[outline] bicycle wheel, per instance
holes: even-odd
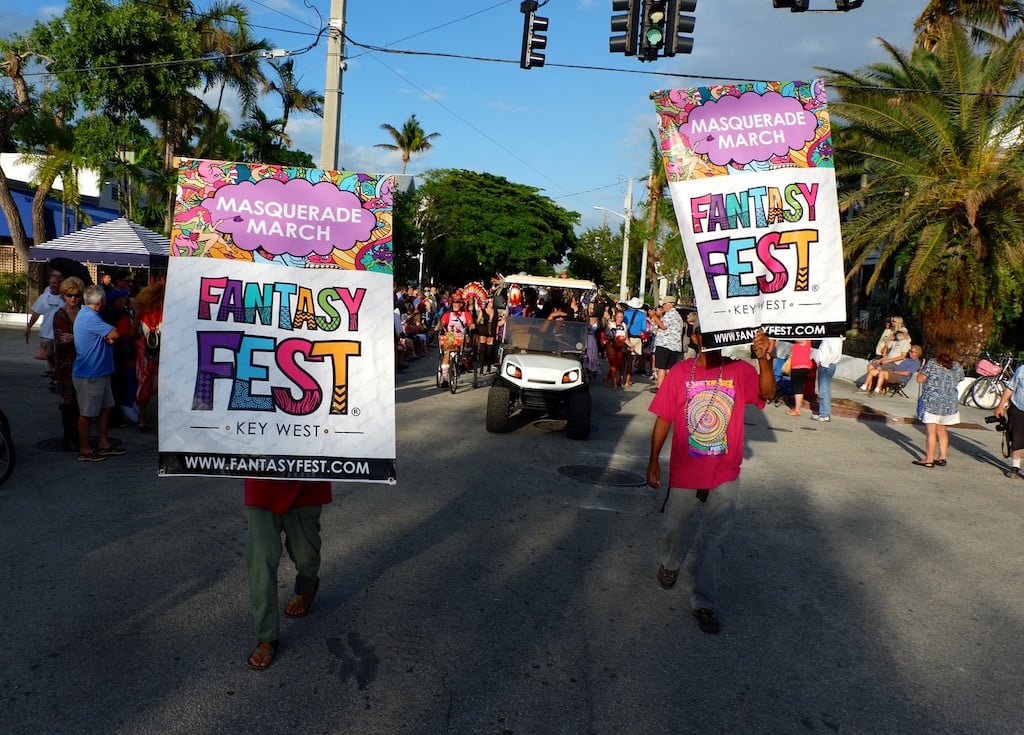
[[[442,369],[442,357],[440,354],[438,357],[436,377],[436,384],[437,388],[441,388],[443,384]]]
[[[459,363],[458,353],[452,353],[449,364],[449,387],[452,394],[456,393],[458,384],[458,380],[461,370]]]
[[[982,377],[975,381],[971,391],[972,399],[976,406],[985,410],[991,410],[995,408],[1002,395],[1004,386],[1000,380],[990,377]]]
[[[5,416],[0,412],[0,443],[0,485],[6,482],[13,472],[16,459],[16,455],[9,425]]]

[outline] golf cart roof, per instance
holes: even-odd
[[[524,275],[510,275],[503,278],[502,285],[505,286],[515,284],[522,286],[533,286],[549,288],[560,288],[584,290],[596,290],[597,286],[592,281],[555,277],[551,277]]]

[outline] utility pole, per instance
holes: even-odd
[[[338,146],[340,134],[341,114],[342,76],[345,65],[344,56],[345,0],[331,0],[327,48],[326,73],[324,100],[323,130],[320,157],[320,165],[322,169],[335,170],[340,168],[338,157]]]
[[[623,250],[621,267],[620,284],[619,301],[623,303],[626,299],[627,291],[628,258],[629,256],[629,237],[631,220],[632,202],[632,192],[633,178],[627,178],[627,190],[625,198]]]

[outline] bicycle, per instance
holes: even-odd
[[[979,376],[970,387],[970,400],[978,407],[989,411],[996,407],[1006,387],[1007,381],[1012,377],[1015,367],[1015,359],[1011,354],[1007,353],[998,358],[998,362],[991,361],[987,354],[983,355],[976,367]]]
[[[0,409],[0,485],[4,484],[13,472],[15,466],[16,456],[15,448],[13,443],[10,423],[5,413]]]
[[[464,334],[462,339],[458,343],[453,344],[445,339],[443,332],[438,341],[439,352],[436,375],[436,384],[438,388],[443,388],[444,384],[443,371],[443,361],[446,348],[449,357],[448,386],[452,394],[456,393],[461,375],[472,373],[472,387],[477,389],[479,382],[479,371],[480,367],[476,358],[476,351],[470,334]]]

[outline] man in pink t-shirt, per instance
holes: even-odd
[[[693,615],[703,633],[719,632],[716,599],[726,538],[731,527],[739,491],[740,467],[744,452],[744,408],[749,403],[761,409],[775,394],[775,380],[770,357],[770,341],[762,331],[752,340],[759,370],[745,362],[723,357],[719,351],[705,351],[698,321],[693,337],[699,355],[672,366],[648,409],[655,414],[646,484],[658,489],[661,479],[660,454],[670,428],[674,426],[669,465],[669,488],[663,509],[665,515],[661,564],[657,575],[660,586],[669,590],[677,580],[679,567],[693,541],[687,534],[691,518],[700,511],[700,523],[695,535],[699,542],[690,598]]]

